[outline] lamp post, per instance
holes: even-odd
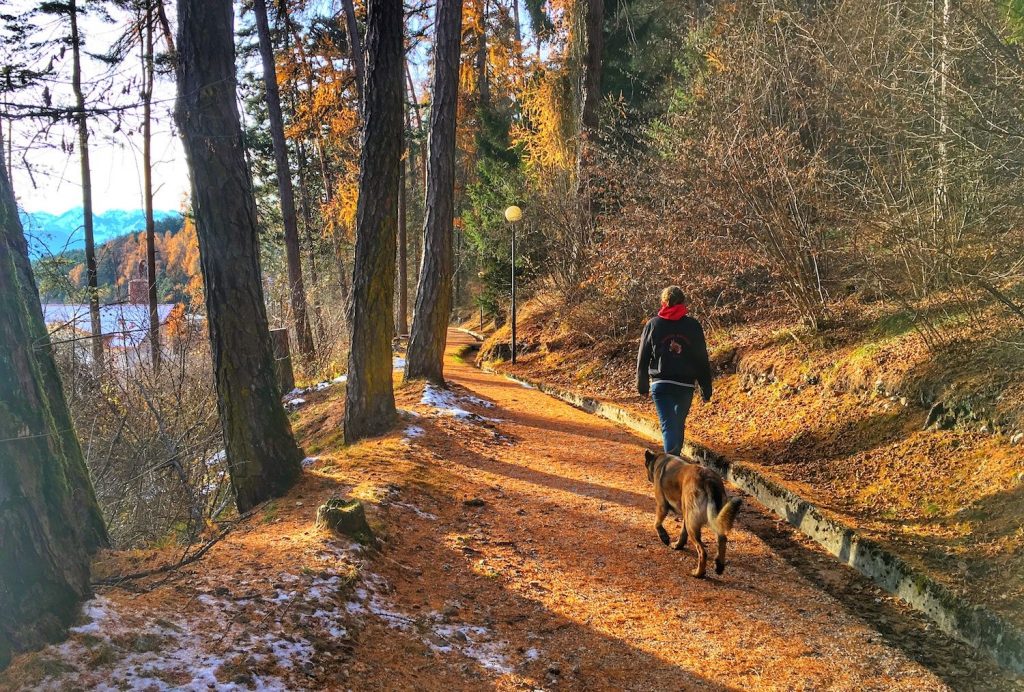
[[[505,209],[504,215],[510,226],[511,232],[511,363],[516,364],[516,302],[515,279],[515,224],[522,219],[522,210],[517,205],[512,205]]]

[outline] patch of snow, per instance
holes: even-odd
[[[222,449],[210,457],[206,462],[207,467],[214,466],[226,459],[226,450]]]
[[[535,390],[537,387],[527,382],[523,381],[516,380],[521,387],[527,389]]]
[[[395,356],[393,359],[393,369],[396,370],[404,369],[406,366],[406,359],[401,357]]]
[[[415,438],[420,437],[425,434],[425,430],[421,427],[417,426],[407,426],[403,432],[404,436],[407,441]]]
[[[306,468],[310,467],[319,461],[320,457],[314,456],[310,456],[304,458],[301,463],[302,467]]]
[[[332,380],[332,382],[336,384],[343,383],[347,382],[347,374],[342,374]]]
[[[481,420],[491,422],[501,422],[500,419],[485,417],[462,408],[461,404],[471,404],[491,409],[495,404],[471,395],[459,397],[453,392],[427,383],[420,403],[433,407],[438,415],[449,416],[465,420]]]
[[[270,659],[283,670],[305,669],[318,655],[311,633],[320,631],[333,638],[347,638],[351,616],[338,596],[344,580],[332,567],[314,576],[285,573],[277,575],[278,587],[270,598],[221,598],[209,593],[197,594],[196,599],[203,607],[202,623],[193,618],[172,615],[163,620],[156,614],[151,618],[139,618],[130,613],[119,614],[114,603],[104,597],[97,597],[83,604],[83,616],[91,621],[71,630],[72,639],[49,648],[49,654],[82,671],[91,670],[97,640],[117,652],[115,660],[105,671],[102,683],[89,682],[89,687],[103,691],[130,690],[215,689],[220,690],[248,689],[281,690],[290,687],[284,679],[271,674],[255,677],[243,684],[219,682],[216,677],[217,671],[237,654],[244,654],[257,661]],[[42,690],[60,690],[84,687],[74,669],[44,679],[38,687]],[[235,615],[243,611],[268,622],[267,612],[256,607],[259,603],[272,605],[268,611],[276,617],[257,632],[231,626]],[[206,648],[224,639],[210,636],[211,631],[230,634],[227,651],[215,653]],[[300,630],[287,632],[281,625],[287,612],[299,614]],[[141,652],[122,643],[126,637],[147,643]],[[345,548],[331,545],[324,552],[333,551],[336,559],[348,554]],[[89,639],[75,637],[83,634],[89,635]]]
[[[294,398],[285,402],[286,408],[297,408],[302,405],[306,403],[306,400],[301,398]]]
[[[293,641],[284,638],[271,632],[258,639],[257,642],[265,644],[270,649],[276,660],[277,664],[283,668],[290,669],[297,663],[304,663],[310,661],[315,652],[312,643],[304,637],[298,637]]]
[[[322,391],[327,389],[333,386],[331,382],[324,381],[315,385],[314,390],[317,391]]]
[[[477,662],[481,667],[499,674],[508,674],[513,672],[504,652],[507,646],[506,642],[493,639],[493,634],[487,627],[465,624],[445,624],[440,614],[435,612],[425,617],[415,618],[400,612],[377,593],[379,579],[367,574],[366,586],[357,588],[355,594],[358,601],[352,601],[346,604],[346,609],[350,614],[361,615],[372,614],[392,628],[416,634],[432,650],[442,654],[459,653]]]
[[[432,521],[436,521],[438,516],[422,510],[411,504],[394,501],[389,503],[394,506],[400,507],[411,511],[418,516]]]
[[[529,661],[534,661],[540,659],[540,652],[535,648],[529,648],[524,654],[525,659]]]
[[[306,389],[296,387],[289,392],[284,396],[289,397],[295,397],[300,395],[306,393]]]
[[[83,625],[77,627],[69,628],[69,632],[84,634],[96,634],[100,632],[104,625],[113,619],[109,600],[101,596],[99,596],[84,603],[82,607],[84,616],[88,618],[89,622]]]
[[[461,418],[472,418],[474,414],[458,406],[458,399],[453,392],[428,384],[425,389],[420,403],[433,407],[441,415],[446,415]]]
[[[494,408],[495,404],[493,402],[482,399],[473,395],[463,395],[461,398],[462,400],[475,405],[485,408]]]

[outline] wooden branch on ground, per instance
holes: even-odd
[[[234,522],[223,530],[215,537],[202,546],[199,550],[189,556],[185,556],[177,562],[150,569],[124,575],[117,575],[92,581],[92,586],[119,586],[125,582],[140,579],[175,570],[197,561],[203,557],[213,546],[224,538],[236,527],[255,512],[257,507],[241,516]]]

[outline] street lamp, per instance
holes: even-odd
[[[513,205],[505,209],[504,215],[510,226],[511,232],[511,363],[516,364],[516,303],[515,280],[515,224],[522,219],[522,211],[520,207]]]

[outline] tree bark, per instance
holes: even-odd
[[[452,232],[454,211],[455,143],[461,37],[461,0],[438,0],[435,25],[436,29],[430,129],[428,140],[428,164],[426,188],[423,261],[418,285],[405,374],[406,379],[426,379],[443,384],[443,353],[451,310],[453,261],[452,252]]]
[[[253,9],[255,14],[269,122],[275,161],[284,230],[290,304],[294,328],[299,349],[305,363],[310,364],[315,358],[315,349],[309,322],[305,289],[302,271],[297,218],[287,144],[285,139],[283,119],[272,44],[265,0],[253,0]]]
[[[306,176],[308,162],[304,144],[300,141],[297,149],[298,161],[297,170],[299,182],[300,200],[300,206],[302,210],[303,225],[307,246],[307,257],[312,288],[310,294],[313,303],[312,324],[315,338],[320,347],[324,348],[325,340],[321,304],[319,297],[320,287],[319,274],[316,261],[316,244],[314,239],[312,213]]]
[[[154,372],[159,372],[161,362],[160,325],[158,309],[157,278],[155,248],[155,229],[153,203],[151,140],[151,130],[152,122],[151,111],[154,77],[154,34],[152,6],[148,6],[144,15],[145,27],[142,33],[143,57],[143,186],[146,232],[147,277],[149,309],[149,335],[151,362]]]
[[[346,444],[390,429],[396,417],[392,375],[393,304],[394,300],[398,182],[401,147],[399,133],[402,127],[403,11],[401,0],[368,0],[367,51],[369,60],[363,114],[363,126],[356,222],[356,240],[351,299],[349,303],[350,346],[344,427]]]
[[[484,112],[490,108],[490,96],[489,81],[487,72],[488,60],[487,42],[486,37],[487,26],[486,22],[488,5],[487,0],[480,0],[480,24],[478,28],[477,49],[475,58],[477,75],[480,116],[482,118]],[[483,126],[481,122],[481,131]]]
[[[207,316],[219,409],[232,485],[239,511],[246,511],[261,501],[285,493],[300,475],[302,454],[294,440],[277,381],[261,280],[255,201],[249,172],[246,166],[237,104],[232,0],[178,0],[178,96],[176,114],[192,179],[192,197],[205,287]]]
[[[89,136],[84,94],[82,89],[80,48],[81,38],[78,26],[78,10],[76,0],[69,0],[68,7],[71,29],[72,55],[72,86],[76,101],[76,121],[77,127],[83,202],[84,234],[88,295],[92,337],[91,346],[94,372],[99,373],[103,371],[103,342],[100,312],[94,237],[91,174],[89,155]]]
[[[407,60],[404,67],[409,91],[409,98],[412,105],[412,110],[416,123],[416,128],[417,132],[422,131],[422,118],[420,112],[420,106],[408,62]],[[417,146],[419,153],[419,169],[425,178],[426,173],[426,156],[423,147]],[[416,171],[412,170],[412,175],[414,182],[418,177]]]
[[[344,11],[352,61],[354,70],[359,104],[361,110],[364,105],[364,90],[366,86],[366,71],[364,54],[356,17],[353,0],[342,0],[342,6]]]
[[[399,177],[398,222],[398,303],[396,328],[399,335],[408,335],[408,264],[407,249],[408,245],[407,228],[406,164],[403,145],[403,156],[400,162]]]
[[[28,256],[28,251],[3,159],[2,136],[0,132],[0,441],[0,554],[0,670],[7,665],[13,653],[43,645],[62,636],[77,615],[79,602],[91,594],[89,583],[90,557],[108,541],[104,524],[87,472],[82,451],[73,429],[63,390],[55,365]]]
[[[579,0],[585,3],[585,21],[586,39],[582,91],[582,125],[585,130],[592,130],[598,126],[598,106],[600,102],[602,75],[604,7],[604,0]]]

